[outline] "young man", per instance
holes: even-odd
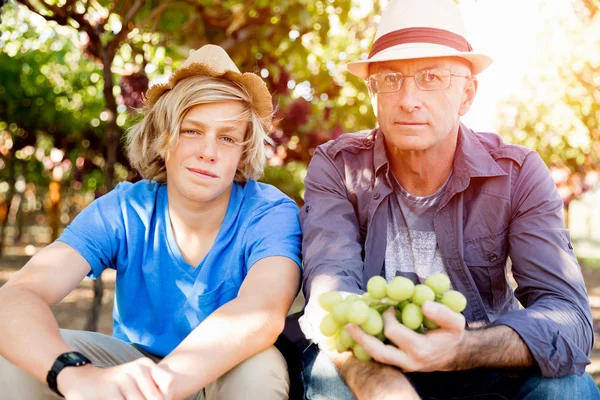
[[[275,188],[255,181],[262,173],[265,161],[264,145],[272,114],[271,97],[262,79],[251,73],[242,74],[222,48],[209,44],[194,52],[164,85],[153,86],[148,92],[144,118],[127,133],[127,150],[130,161],[146,180],[133,184],[125,182],[84,209],[57,241],[34,256],[0,291],[0,390],[2,399],[58,399],[58,393],[69,399],[181,399],[185,397],[216,399],[287,399],[289,382],[285,360],[273,345],[284,326],[284,319],[300,285],[300,234],[296,204]],[[49,308],[75,288],[85,276],[98,277],[106,267],[117,269],[113,337],[89,332],[60,330]]]
[[[474,132],[459,122],[474,100],[478,85],[476,76],[492,62],[489,57],[474,52],[465,38],[464,25],[457,6],[452,0],[391,0],[383,12],[369,59],[348,64],[349,72],[366,80],[379,125],[375,130],[345,135],[318,148],[308,169],[304,206],[299,214],[303,232],[304,290],[308,303],[300,323],[308,339],[319,342],[318,324],[322,315],[316,300],[321,293],[332,290],[362,293],[370,276],[381,275],[389,281],[399,274],[420,282],[434,272],[449,274],[453,288],[463,293],[469,302],[463,316],[438,303],[424,303],[423,313],[441,328],[421,335],[399,324],[392,309],[384,314],[385,334],[398,348],[384,344],[355,326],[347,327],[356,342],[369,351],[375,361],[361,362],[347,353],[319,351],[314,343],[304,354],[304,381],[307,399],[410,399],[414,398],[453,399],[459,398],[580,399],[599,398],[598,390],[585,370],[593,343],[592,319],[583,279],[562,218],[562,203],[546,166],[535,151],[505,143],[495,134]],[[514,294],[507,278],[508,256],[518,288]]]

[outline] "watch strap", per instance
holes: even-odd
[[[48,385],[51,390],[55,393],[62,397],[64,397],[58,389],[57,384],[57,376],[65,367],[80,366],[89,364],[92,362],[86,357],[78,352],[67,352],[58,356],[51,368],[48,372],[46,379]]]

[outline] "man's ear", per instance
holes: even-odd
[[[459,109],[459,115],[463,116],[467,113],[471,106],[476,96],[478,88],[478,81],[476,77],[471,77],[462,92],[463,96],[463,99]]]

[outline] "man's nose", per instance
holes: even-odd
[[[399,107],[404,111],[409,113],[421,107],[420,90],[417,86],[415,80],[413,76],[406,76],[403,80],[402,84],[399,91],[396,94]]]

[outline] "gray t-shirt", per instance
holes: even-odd
[[[434,273],[447,273],[438,246],[433,220],[435,212],[449,180],[434,194],[422,197],[412,195],[402,188],[393,175],[391,175],[394,188],[394,194],[391,198],[387,228],[387,243],[385,261],[385,278],[389,282],[396,276],[406,276],[414,281],[423,283],[428,276]]]

